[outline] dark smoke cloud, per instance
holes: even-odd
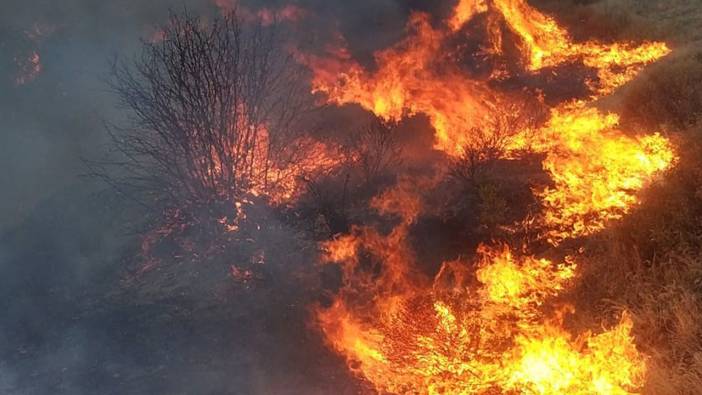
[[[204,8],[200,1],[144,1],[99,2],[87,0],[49,1],[26,1],[6,0],[0,7],[0,85],[0,118],[2,122],[0,137],[0,168],[8,170],[0,172],[0,185],[4,186],[0,201],[0,229],[16,222],[29,212],[36,203],[56,191],[77,182],[76,176],[83,172],[80,157],[96,151],[105,138],[101,120],[111,118],[115,112],[113,98],[107,93],[103,78],[107,73],[108,59],[115,54],[129,55],[139,46],[139,38],[151,34],[154,24],[162,23],[170,9],[185,6],[196,9]],[[16,85],[17,63],[23,61],[33,50],[39,55],[42,70],[33,80],[21,85]]]

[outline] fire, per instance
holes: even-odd
[[[450,153],[457,154],[462,146],[469,141],[469,136],[465,134],[473,126],[478,126],[496,107],[501,95],[490,89],[484,81],[474,80],[463,75],[458,68],[447,68],[438,73],[436,63],[446,58],[442,53],[442,43],[447,39],[447,32],[433,28],[426,14],[416,13],[411,16],[408,24],[409,36],[395,47],[376,53],[377,72],[369,72],[350,58],[343,45],[334,50],[329,58],[321,58],[310,55],[301,55],[314,71],[313,87],[315,92],[326,94],[330,103],[339,104],[356,103],[385,120],[398,120],[405,116],[422,113],[428,116],[436,132],[436,147]]]
[[[272,144],[268,128],[265,124],[252,125],[245,120],[240,120],[239,130],[253,130],[251,141],[251,151],[237,157],[236,141],[231,144],[229,155],[236,158],[230,161],[232,169],[224,165],[219,153],[212,149],[208,157],[203,158],[203,172],[215,180],[225,179],[224,174],[238,174],[243,185],[243,192],[256,196],[265,196],[273,205],[285,205],[290,203],[302,192],[304,179],[330,171],[338,167],[343,161],[339,148],[315,140],[305,136],[291,139],[283,147]],[[223,196],[227,195],[229,184],[217,185],[218,192]]]
[[[508,388],[542,394],[582,393],[595,394],[628,394],[633,390],[641,387],[645,372],[645,363],[634,345],[630,334],[633,324],[628,315],[624,313],[619,324],[613,328],[598,335],[585,335],[583,339],[572,340],[557,329],[550,329],[556,332],[546,337],[534,339],[518,338],[517,361],[511,372]]]
[[[488,4],[486,0],[461,0],[454,9],[453,14],[448,23],[450,28],[454,31],[458,30],[468,21],[472,19],[476,15],[488,11]]]
[[[638,202],[635,192],[643,188],[655,174],[670,167],[675,160],[675,154],[669,141],[659,134],[632,137],[617,129],[619,118],[616,114],[603,114],[596,109],[587,107],[582,102],[554,108],[551,118],[541,131],[538,141],[533,147],[548,154],[542,166],[551,175],[554,185],[536,192],[542,199],[544,210],[544,223],[548,240],[555,244],[566,238],[588,235],[604,228],[607,221],[620,218]]]
[[[34,81],[43,69],[39,53],[33,50],[28,57],[24,59],[16,58],[15,60],[18,70],[15,80],[16,85],[24,85]]]
[[[353,60],[340,37],[327,56],[297,54],[313,71],[313,91],[324,95],[328,103],[339,105],[354,103],[384,119],[395,120],[424,113],[435,130],[435,148],[455,157],[485,136],[485,130],[513,113],[521,101],[530,100],[541,106],[552,103],[549,117],[535,125],[511,125],[502,158],[512,159],[526,151],[544,154],[543,167],[553,183],[533,189],[543,206],[540,222],[544,238],[554,246],[566,239],[586,236],[605,228],[608,222],[622,217],[638,202],[637,193],[677,160],[671,143],[659,133],[621,131],[618,115],[595,108],[592,103],[630,81],[646,66],[671,52],[664,42],[606,44],[597,41],[577,42],[552,18],[529,6],[525,0],[460,0],[443,26],[431,25],[429,15],[415,12],[409,19],[407,37],[391,48],[376,52],[373,72]],[[408,241],[409,230],[424,208],[416,190],[427,189],[419,180],[404,180],[372,202],[382,215],[400,217],[399,223],[386,235],[369,226],[356,226],[347,234],[322,244],[325,262],[340,264],[344,282],[330,307],[316,309],[315,317],[329,345],[348,360],[349,369],[372,384],[380,393],[457,394],[527,393],[532,394],[628,394],[641,392],[646,372],[646,357],[635,348],[632,320],[625,311],[617,324],[596,333],[566,327],[564,317],[576,309],[561,300],[577,275],[576,258],[566,256],[561,263],[502,245],[479,247],[475,258],[445,262],[433,279],[417,270],[416,257]],[[588,93],[582,97],[546,98],[540,89],[509,90],[501,83],[510,78],[528,77],[571,65],[582,66],[591,72],[580,80]],[[493,72],[482,74],[466,70],[453,42],[475,28],[474,23],[485,23],[486,41],[473,59],[492,61]],[[514,45],[519,59],[509,59]]]
[[[510,28],[521,38],[524,55],[529,70],[537,71],[543,68],[557,66],[564,63],[581,60],[583,64],[596,70],[599,81],[589,81],[589,85],[599,94],[607,94],[634,78],[644,65],[648,64],[668,54],[670,50],[665,43],[654,42],[635,45],[628,43],[603,44],[596,42],[573,43],[566,30],[559,26],[555,20],[530,7],[522,0],[498,0],[493,3],[505,19]]]
[[[514,114],[525,96],[523,92],[509,92],[495,88],[497,81],[505,76],[497,69],[486,79],[476,78],[463,70],[454,53],[446,48],[451,39],[461,34],[461,28],[480,14],[488,14],[489,54],[505,57],[502,29],[508,31],[518,44],[522,57],[519,61],[527,74],[562,65],[579,63],[595,71],[597,78],[586,77],[585,85],[590,91],[589,99],[593,100],[611,92],[635,77],[644,66],[668,54],[670,50],[665,43],[651,42],[638,45],[631,43],[606,44],[594,41],[576,43],[554,19],[532,8],[523,0],[460,0],[444,27],[432,27],[427,14],[413,13],[408,24],[408,36],[395,46],[375,53],[376,71],[370,72],[352,59],[341,41],[327,58],[308,55],[300,56],[314,71],[313,91],[325,94],[329,103],[339,104],[356,103],[382,118],[394,120],[420,113],[428,117],[435,131],[435,148],[453,156],[462,155],[464,148],[480,144],[496,121]],[[603,114],[588,106],[589,102],[568,100],[552,109],[550,119],[535,132],[522,125],[507,125],[525,130],[514,130],[503,156],[507,158],[526,149],[548,153],[543,169],[553,177],[554,186],[538,191],[544,202],[545,237],[554,244],[566,238],[587,235],[603,228],[607,220],[619,218],[638,202],[635,193],[646,185],[657,173],[670,167],[675,159],[670,143],[662,135],[640,133],[640,137],[632,137],[617,128],[619,117],[615,114]],[[543,98],[537,91],[531,95],[543,106]],[[519,137],[537,135],[535,140]]]
[[[444,27],[435,28],[431,25],[429,16],[423,13],[412,13],[407,26],[408,36],[393,47],[375,53],[376,71],[370,72],[350,58],[341,39],[326,57],[300,55],[302,61],[309,65],[314,73],[313,90],[326,95],[328,102],[336,104],[355,103],[385,119],[397,120],[407,116],[421,113],[428,116],[435,130],[436,142],[435,147],[451,155],[459,155],[462,147],[471,141],[471,129],[479,126],[513,101],[512,94],[494,89],[491,84],[504,76],[496,70],[487,80],[466,76],[453,53],[446,51],[445,45],[453,38],[461,34],[460,28],[480,13],[489,13],[488,35],[491,39],[489,53],[504,56],[500,27],[495,21],[503,21],[507,30],[519,40],[525,72],[535,73],[545,68],[579,62],[596,71],[597,78],[586,81],[593,98],[613,91],[633,78],[646,65],[668,54],[670,50],[665,43],[646,43],[639,45],[628,43],[603,44],[598,42],[574,43],[565,30],[553,19],[528,6],[524,0],[461,0]]]
[[[523,258],[520,262],[516,261],[509,249],[505,248],[499,255],[495,254],[489,249],[483,246],[478,251],[483,258],[476,273],[477,280],[484,285],[484,298],[492,302],[508,305],[514,308],[520,308],[531,303],[540,304],[541,296],[561,290],[563,283],[574,277],[575,265],[567,266],[555,266],[556,271],[552,270],[554,267],[553,263],[545,259],[536,259],[531,257]]]
[[[561,394],[566,393],[623,394],[638,390],[642,385],[645,369],[645,359],[636,349],[630,334],[632,327],[631,319],[625,314],[618,325],[596,335],[586,332],[575,338],[562,328],[559,310],[549,318],[544,313],[544,304],[565,288],[575,275],[575,264],[556,264],[546,259],[515,255],[506,247],[498,248],[480,247],[475,279],[468,274],[470,262],[447,262],[433,281],[419,277],[411,271],[411,260],[396,260],[404,256],[412,256],[403,240],[396,238],[405,225],[401,224],[386,239],[368,230],[360,232],[349,249],[350,238],[346,237],[326,244],[328,258],[343,263],[348,282],[332,306],[317,311],[317,317],[330,345],[348,358],[350,368],[373,384],[379,392],[436,394],[443,393],[522,393]],[[357,274],[364,269],[357,252],[362,249],[384,264],[388,271],[364,279]],[[413,281],[401,281],[397,273],[403,273]]]
[[[284,205],[290,203],[302,192],[304,179],[328,172],[338,167],[342,162],[342,158],[337,148],[309,138],[303,137],[291,142],[289,147],[274,152],[268,142],[268,134],[265,128],[261,129],[255,149],[253,169],[253,174],[249,187],[249,193],[258,196],[267,196],[270,201],[277,205]],[[282,156],[291,158],[282,162],[276,159]],[[289,148],[297,151],[297,153],[287,152]]]

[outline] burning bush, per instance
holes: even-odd
[[[228,244],[241,242],[242,238],[232,238],[231,233],[262,226],[252,211],[265,210],[271,206],[286,206],[304,190],[304,180],[312,179],[340,165],[341,150],[311,138],[308,113],[311,103],[303,69],[294,62],[285,47],[283,28],[268,17],[240,16],[236,8],[207,22],[187,13],[173,15],[159,31],[159,37],[144,42],[141,55],[132,61],[115,62],[112,72],[111,86],[122,104],[129,112],[125,122],[109,127],[115,158],[88,162],[94,174],[103,178],[118,190],[145,206],[155,221],[147,225],[141,251],[147,269],[166,257],[170,259],[201,254],[222,254]]]
[[[181,209],[192,206],[228,201],[232,204],[246,194],[264,195],[276,202],[284,201],[296,193],[298,176],[334,163],[325,146],[304,135],[302,117],[308,107],[303,81],[304,72],[292,62],[282,47],[281,31],[271,24],[241,20],[234,11],[207,23],[187,14],[173,15],[162,30],[164,39],[145,43],[142,55],[131,64],[117,63],[113,70],[112,86],[123,104],[131,113],[128,124],[112,128],[113,145],[122,155],[110,179],[121,190],[149,205],[164,206]]]

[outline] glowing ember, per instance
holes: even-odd
[[[307,177],[313,177],[332,170],[339,166],[342,162],[342,157],[336,148],[317,141],[303,138],[292,143],[289,147],[298,151],[294,161],[290,160],[284,163],[279,163],[272,157],[273,153],[268,151],[265,144],[261,144],[261,154],[256,156],[256,162],[254,166],[254,171],[259,174],[250,187],[250,192],[255,195],[267,195],[273,204],[287,204],[299,195],[302,189],[303,180]],[[266,138],[264,133],[262,139]]]
[[[15,81],[16,85],[23,85],[35,80],[42,70],[42,66],[39,53],[34,51],[25,59],[16,59],[16,63],[18,68],[18,72]]]
[[[240,174],[245,182],[245,191],[255,196],[266,196],[271,203],[278,205],[286,205],[301,193],[303,179],[330,171],[339,166],[343,160],[338,148],[327,145],[307,137],[298,138],[281,147],[274,146],[269,138],[268,128],[264,125],[247,125],[245,121],[241,121],[241,130],[252,128],[256,130],[251,152],[233,162],[239,168],[229,169],[223,166],[218,153],[212,152],[209,158],[205,158],[202,162],[206,165],[204,171],[217,173],[215,179],[226,179],[220,175],[229,172],[235,174]],[[222,195],[226,196],[228,185],[218,185]],[[231,152],[236,154],[236,149],[232,147]],[[209,163],[215,164],[210,168]]]

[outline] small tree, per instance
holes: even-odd
[[[462,218],[479,232],[494,236],[495,232],[502,231],[500,227],[521,217],[512,213],[528,212],[531,193],[529,184],[535,164],[531,159],[531,144],[538,125],[546,114],[539,102],[531,104],[517,103],[495,114],[489,122],[468,132],[470,137],[469,143],[463,146],[461,154],[452,160],[448,173],[452,191],[447,204],[449,215]],[[520,159],[518,162],[505,159]],[[542,168],[536,165],[537,172]]]
[[[368,123],[348,135],[346,148],[352,166],[358,168],[365,184],[369,184],[381,176],[392,167],[402,164],[402,154],[403,148],[398,135],[395,125],[384,121],[374,116]]]
[[[163,30],[162,39],[156,42],[144,42],[143,53],[132,62],[115,63],[110,84],[129,114],[126,124],[109,128],[114,148],[121,153],[122,160],[109,162],[92,162],[93,170],[121,190],[132,195],[173,206],[180,207],[217,201],[228,201],[253,188],[260,192],[275,187],[276,171],[296,162],[302,151],[293,147],[300,134],[300,120],[308,105],[302,70],[283,49],[278,28],[259,23],[243,22],[234,11],[207,24],[187,13],[172,16]],[[118,171],[106,170],[107,166],[116,166]]]
[[[469,143],[462,146],[461,154],[453,160],[450,170],[451,176],[464,183],[472,184],[476,182],[478,178],[486,174],[497,160],[506,158],[512,149],[528,152],[532,149],[529,144],[537,125],[544,116],[543,108],[538,103],[529,105],[520,103],[494,114],[486,124],[480,127],[471,128],[467,133],[470,137]],[[514,143],[519,138],[522,143],[518,146]]]

